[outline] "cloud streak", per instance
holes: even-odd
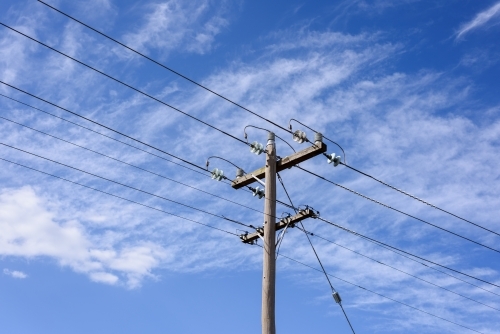
[[[466,34],[473,30],[481,27],[485,25],[492,20],[500,17],[500,1],[494,5],[486,10],[477,14],[474,19],[462,25],[462,26],[456,35],[456,40],[460,39]]]
[[[3,273],[6,275],[10,276],[14,278],[20,279],[24,279],[28,277],[28,275],[23,272],[19,271],[13,271],[9,269],[5,268],[4,267]]]

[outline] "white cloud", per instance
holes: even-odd
[[[211,2],[206,0],[189,1],[170,0],[160,3],[148,5],[149,11],[145,18],[145,24],[135,32],[127,33],[124,38],[127,44],[134,48],[143,50],[149,47],[161,50],[163,57],[175,50],[184,51],[201,54],[208,52],[212,49],[215,38],[229,22],[222,15],[224,3],[212,13]]]
[[[125,282],[129,288],[138,287],[144,277],[152,276],[151,270],[159,266],[160,262],[166,259],[167,255],[165,249],[151,242],[140,242],[135,245],[109,245],[105,248],[99,248],[81,224],[75,221],[70,221],[63,223],[56,222],[54,214],[44,209],[47,205],[39,198],[31,187],[24,187],[20,189],[5,190],[0,193],[0,254],[4,256],[12,256],[29,258],[40,257],[47,257],[55,259],[60,265],[68,266],[77,272],[88,274],[92,280],[110,284],[118,283],[120,274],[126,277]]]
[[[500,2],[498,2],[486,10],[477,14],[474,19],[462,25],[462,26],[459,30],[456,35],[456,39],[459,39],[469,32],[485,25],[493,19],[500,17]]]
[[[4,268],[3,273],[6,275],[10,276],[14,278],[20,279],[24,279],[28,277],[28,275],[23,272],[19,271],[13,271],[6,268]]]

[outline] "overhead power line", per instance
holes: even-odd
[[[258,114],[236,102],[199,83],[192,79],[144,54],[102,32],[58,9],[40,0],[38,0],[39,2],[63,15],[95,32],[108,39],[116,43],[140,56],[150,61],[163,68],[180,77],[211,93],[240,108],[250,113],[259,118],[264,120],[277,127],[287,132],[291,133],[291,131],[284,127]]]
[[[340,148],[343,153],[344,157],[344,162],[340,161],[338,163],[350,169],[374,180],[382,184],[411,198],[432,207],[433,208],[448,214],[454,217],[471,224],[482,229],[494,234],[500,236],[500,234],[494,231],[473,222],[441,208],[404,191],[381,180],[377,178],[351,166],[347,164],[345,157],[345,153],[343,148],[339,144],[335,142],[323,135],[323,138],[328,140],[336,145]],[[289,124],[291,130],[291,122],[294,121],[314,132],[317,133],[318,131],[301,122],[297,120],[292,118]],[[305,139],[309,142],[307,138]]]
[[[500,253],[500,250],[491,247],[454,232],[412,215],[395,208],[371,198],[332,181],[324,177],[313,172],[303,168],[299,166],[295,166],[295,167],[304,171],[314,176],[334,185],[350,192],[356,195],[382,206],[402,214],[406,216],[419,221],[426,224],[463,239],[485,248],[486,248],[495,252]]]
[[[90,149],[86,147],[72,142],[50,134],[45,132],[23,124],[9,119],[2,116],[0,118],[4,120],[23,127],[44,135],[88,151],[101,156],[139,170],[146,172],[150,174],[164,179],[181,185],[188,188],[195,190],[228,202],[259,213],[264,213],[261,211],[245,205],[223,197],[209,192],[190,185],[154,172],[138,166],[126,162],[119,159],[115,158],[94,150]]]
[[[285,131],[291,133],[291,131],[268,119],[256,113],[233,101],[197,82],[139,52],[111,37],[86,24],[48,4],[40,0],[37,0],[41,3],[90,29],[130,50],[179,76],[204,89],[245,110],[262,119],[263,119]],[[235,139],[243,143],[249,145],[242,140],[197,118],[154,97],[103,72],[98,70],[91,66],[49,46],[46,44],[5,24],[0,22],[0,24],[42,45],[99,73],[148,97],[202,123]],[[500,253],[500,251],[467,238],[433,224],[428,223],[420,219],[415,218],[430,225],[448,232],[494,251]],[[500,235],[497,233],[455,215],[454,216],[493,233]],[[308,170],[300,168],[305,171]],[[399,190],[394,187],[394,189]]]
[[[344,163],[340,162],[340,163],[350,169],[370,178],[386,186],[407,196],[429,206],[452,216],[475,226],[489,232],[494,234],[500,236],[500,233],[494,231],[471,221],[446,210],[436,206],[430,203],[415,196],[393,186],[373,176],[359,170],[355,168]]]
[[[93,133],[114,141],[143,152],[150,155],[194,172],[202,175],[207,176],[208,171],[202,167],[195,164],[191,162],[190,165],[192,164],[196,165],[197,168],[202,170],[202,172],[199,171],[173,161],[138,147],[125,142],[89,128],[62,117],[56,115],[33,106],[13,98],[0,93],[0,97],[1,96],[8,99],[53,117],[65,122],[72,124]],[[165,153],[166,154],[179,160],[184,162],[184,160],[170,153]],[[61,107],[52,103],[49,104],[53,105],[62,110],[65,109]],[[108,128],[99,124],[101,123],[91,122],[105,128]],[[42,101],[42,99],[37,97],[33,95],[29,95]],[[11,87],[20,91],[22,91],[12,86]],[[156,150],[163,153],[161,150]],[[120,133],[116,131],[112,132]]]
[[[250,145],[242,140],[216,127],[182,111],[154,97],[103,72],[98,70],[93,67],[82,62],[56,49],[51,47],[46,44],[7,25],[1,22],[0,24],[11,30],[16,32],[35,42],[48,48],[97,72],[146,96],[156,101],[197,120],[206,125],[221,132],[234,139],[247,145]],[[85,117],[70,111],[68,109],[62,108],[62,109],[87,120],[100,125],[110,130],[120,134],[166,154],[170,154],[151,145],[145,143],[101,124]],[[411,217],[464,239],[499,253],[500,251],[453,232],[433,224],[427,222],[413,216]],[[0,82],[10,87],[55,106],[57,105],[38,97],[21,89],[0,80]],[[298,168],[327,181],[327,179],[316,174],[301,167],[297,166]],[[187,163],[200,168],[200,166],[181,160]],[[364,196],[364,198],[369,199],[368,197]],[[389,206],[383,205],[389,208]],[[376,201],[374,202],[381,203]]]
[[[0,25],[1,25],[51,50],[80,64],[108,78],[141,94],[176,111],[211,128],[220,132],[246,145],[249,145],[245,141],[200,119],[173,106],[147,93],[124,82],[81,61],[38,40],[20,31],[1,22],[0,21]]]
[[[302,221],[300,221],[301,228],[299,227],[300,230],[304,232],[316,258],[327,280],[332,292],[332,296],[333,296],[338,293],[333,286],[329,277],[327,273],[311,240],[308,234],[303,225]],[[340,297],[338,303],[352,331],[355,334],[354,329],[342,305]],[[278,172],[277,174],[278,178],[286,194],[291,205],[294,206],[294,205],[290,197],[282,179]]]
[[[329,276],[348,284],[376,295],[383,298],[402,305],[417,311],[431,316],[447,322],[461,327],[477,333],[486,334],[482,332],[478,331],[466,326],[431,313],[413,306],[376,292],[370,289],[366,288],[334,275],[328,273]],[[280,256],[316,271],[322,272],[322,270],[311,266],[302,262],[282,254]]]
[[[388,244],[367,236],[352,230],[340,225],[327,220],[321,217],[317,216],[316,218],[328,224],[359,237],[376,244],[384,246],[397,251],[416,258],[422,260],[426,262],[440,267],[468,277],[496,287],[500,288],[500,285],[493,283],[460,271],[427,259],[403,250],[394,246]]]
[[[213,226],[206,224],[175,214],[147,205],[95,188],[55,175],[15,162],[0,157],[0,160],[37,172],[45,175],[89,189],[98,192],[135,204],[188,221],[198,224],[202,226],[216,230],[223,233],[229,234],[234,236],[238,236],[238,234]],[[439,319],[481,334],[485,334],[454,322],[410,305],[363,287],[351,282],[335,276],[331,274],[328,274],[329,276],[366,291],[388,300],[405,306]],[[282,254],[280,256],[313,270],[322,271],[295,259]]]
[[[77,182],[58,176],[37,169],[6,159],[0,157],[0,160],[34,171],[55,178],[98,192],[138,205],[179,218],[188,221],[229,234],[236,236],[238,236],[238,234],[221,229],[214,226],[202,223],[170,212],[147,205],[142,203],[119,196],[102,190],[85,185],[81,183]]]
[[[107,135],[64,118],[38,108],[13,98],[0,93],[1,96],[8,99],[43,113],[91,132],[140,151],[155,157],[176,165],[202,175],[210,178],[210,172],[206,169],[178,156],[160,149],[152,147],[156,150],[195,167],[200,170],[196,170],[166,158],[143,149]],[[100,123],[85,117],[81,117],[76,113],[51,102],[45,100],[33,94],[26,92],[15,86],[9,85],[10,87],[35,98],[41,101],[49,104],[64,111],[69,112],[88,121],[118,134],[124,136],[142,144],[142,141],[133,138],[133,137],[123,134],[119,131],[113,129]],[[289,205],[279,200],[275,201],[281,205],[291,208]],[[223,183],[230,185],[227,181],[222,180]],[[148,143],[144,145],[151,147]],[[247,191],[251,193],[253,191],[249,190]],[[4,83],[1,80],[0,83]]]
[[[112,128],[79,114],[68,109],[60,106],[45,99],[39,97],[33,94],[0,80],[0,83],[12,88],[25,94],[51,105],[60,109],[74,115],[87,121],[102,127],[134,141],[165,154],[176,158],[192,166],[205,171],[205,168],[178,157],[174,156],[174,155],[147,143]]]
[[[147,195],[161,199],[190,209],[204,213],[221,219],[234,222],[242,226],[246,227],[251,228],[251,226],[245,224],[228,218],[221,215],[212,213],[202,209],[197,208],[193,206],[170,199],[166,197],[155,194],[132,186],[98,175],[63,163],[42,156],[7,144],[0,142],[0,145],[31,155],[48,161],[77,171],[112,183],[146,194]]]
[[[444,287],[407,272],[373,258],[362,253],[354,250],[321,236],[316,233],[311,232],[299,227],[302,231],[308,235],[317,237],[322,240],[335,245],[341,248],[349,251],[372,261],[396,271],[404,274],[408,276],[412,277],[425,283],[448,292],[456,295],[460,297],[471,301],[489,308],[500,312],[500,309],[497,308],[484,303],[472,298],[466,296]]]

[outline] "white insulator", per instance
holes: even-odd
[[[301,143],[305,142],[307,138],[306,133],[300,130],[296,130],[293,134],[293,140],[301,144]]]
[[[224,178],[224,174],[223,170],[222,170],[215,168],[212,172],[211,178],[215,180],[220,181]]]
[[[260,155],[263,151],[264,153],[264,148],[263,144],[261,144],[255,141],[251,145],[250,151],[255,154],[258,155]]]
[[[329,164],[333,163],[335,168],[337,166],[338,166],[341,161],[341,157],[340,156],[336,156],[335,153],[331,153],[333,154],[326,155],[328,156],[327,161]]]

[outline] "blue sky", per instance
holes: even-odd
[[[499,81],[500,73],[500,1],[425,1],[421,0],[325,1],[180,1],[52,0],[47,2],[284,127],[292,117],[319,131],[345,148],[347,163],[431,203],[489,229],[500,232],[500,175],[499,171],[500,119]],[[237,237],[0,160],[0,322],[5,333],[255,333],[260,331],[262,249],[241,243]],[[327,239],[488,306],[461,297],[394,270],[313,236],[312,240],[328,272],[355,285],[333,278],[332,282],[357,333],[474,333],[461,327],[363,290],[357,285],[483,333],[499,333],[500,289],[460,275],[477,288],[397,255],[318,220],[305,220],[305,229]],[[0,95],[0,142],[215,214],[256,226],[262,224],[263,200],[130,146],[135,146],[178,163],[185,164],[2,84],[1,94],[45,111],[36,110]],[[183,115],[1,26],[0,31],[0,78],[5,82],[203,167],[209,156],[220,156],[250,171],[262,166],[265,157],[251,154],[244,144]],[[0,21],[239,138],[247,124],[272,130],[299,151],[308,145],[295,143],[289,134],[211,94],[76,23],[36,1],[1,1]],[[311,205],[327,220],[500,286],[500,254],[404,216],[294,168],[280,173],[295,205]],[[351,332],[323,274],[282,257],[278,258],[277,299],[277,330],[282,333],[347,333]],[[500,237],[407,197],[346,168],[329,166],[321,156],[300,165],[333,181],[424,220],[497,249]],[[142,193],[1,145],[0,158],[238,234],[245,228],[195,210]],[[291,228],[286,234],[280,252],[315,268],[320,268],[303,232]],[[220,168],[232,179],[235,167],[221,160],[211,159],[210,168]],[[249,128],[249,141],[265,142],[266,132]],[[279,140],[276,147],[281,157],[293,152]],[[146,172],[106,157],[102,154],[157,174]],[[278,216],[291,210],[278,205]],[[279,188],[278,199],[287,201],[285,193]],[[341,153],[332,143],[328,152]],[[168,181],[166,177],[199,189]]]

